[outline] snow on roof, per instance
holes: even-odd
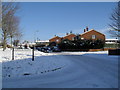
[[[54,36],[54,37],[49,40],[56,38],[62,38],[58,36]]]
[[[41,40],[39,41],[35,41],[38,42],[49,42],[49,40]]]
[[[94,31],[103,35],[104,35],[104,34],[97,31],[93,29],[92,29],[88,31],[87,31],[80,35],[83,35],[92,31]]]
[[[27,43],[30,44],[37,44],[35,43]]]
[[[107,44],[116,44],[116,42],[104,42]]]
[[[72,33],[70,34],[69,34],[63,37],[63,38],[67,37],[71,35],[75,35],[76,37],[76,35]]]
[[[118,39],[105,39],[108,40],[120,40]]]

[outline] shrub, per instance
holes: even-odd
[[[104,41],[100,40],[94,40],[96,41],[90,40],[80,40],[82,39],[72,41],[65,39],[66,40],[62,40],[61,43],[58,44],[58,45],[61,50],[65,50],[72,49],[70,50],[83,49],[99,49],[104,47]]]
[[[57,45],[56,42],[50,42],[48,46],[53,47],[51,46],[56,46]]]

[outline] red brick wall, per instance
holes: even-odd
[[[50,38],[49,42],[53,42],[60,43],[61,42],[61,38],[59,37],[55,37],[51,39]]]
[[[73,40],[72,38],[73,38],[77,35],[72,34],[68,35],[62,38],[64,39]]]
[[[79,37],[86,39],[92,39],[92,35],[95,35],[96,37],[94,40],[100,39],[105,40],[105,35],[102,34],[93,30],[92,31],[88,31],[88,33],[83,34]]]

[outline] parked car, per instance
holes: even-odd
[[[57,46],[53,46],[55,47],[52,47],[52,51],[55,52],[61,52],[61,51]]]
[[[36,49],[39,51],[47,53],[52,52],[51,48],[49,47],[37,47]]]
[[[41,51],[41,47],[37,47],[35,48],[39,51]]]
[[[41,50],[43,53],[45,51],[46,47],[42,47]]]
[[[51,47],[47,47],[49,46],[45,47],[37,47],[36,49],[39,51],[47,53],[54,52],[60,52],[61,51],[57,46]]]
[[[43,52],[48,53],[52,52],[52,49],[49,47],[44,47],[43,50]]]
[[[17,49],[24,49],[24,47],[22,46],[18,46]]]

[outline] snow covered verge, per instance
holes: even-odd
[[[73,63],[62,55],[81,55],[88,56],[88,58],[90,57],[106,59],[106,60],[110,60],[117,59],[117,57],[115,56],[110,56],[106,55],[109,53],[106,51],[90,52],[68,52],[52,53],[44,53],[39,51],[35,51],[35,59],[36,60],[32,61],[32,51],[31,49],[15,50],[15,60],[12,60],[12,50],[10,49],[5,50],[7,51],[2,51],[0,48],[0,63],[2,63],[2,77],[5,78],[23,77],[36,75],[40,75],[46,73],[57,71],[61,69],[65,69],[64,68],[69,66]],[[111,58],[112,57],[114,58]]]
[[[68,60],[64,60],[64,58],[60,55],[55,55],[51,53],[44,53],[39,51],[35,51],[35,59],[36,60],[32,61],[32,51],[31,49],[25,50],[15,50],[15,60],[12,60],[12,50],[9,49],[5,51],[0,50],[0,63],[2,63],[2,77],[4,78],[8,78],[23,77],[43,74],[46,73],[57,71],[64,68],[64,67],[69,65],[70,64]]]
[[[108,54],[108,51],[99,51],[95,52],[62,52],[63,55],[79,55],[90,54],[94,54],[92,55],[97,54]]]

